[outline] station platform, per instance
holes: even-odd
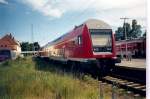
[[[141,68],[146,69],[146,59],[133,59],[130,61],[126,61],[128,60],[125,59],[121,60],[121,63],[116,63],[117,66],[121,66],[135,68]]]

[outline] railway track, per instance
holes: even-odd
[[[146,85],[140,84],[141,83],[132,82],[128,80],[118,78],[110,76],[106,76],[102,78],[102,81],[106,82],[113,85],[118,87],[121,88],[125,89],[129,91],[131,91],[136,94],[140,94],[140,95],[145,97],[146,95]]]
[[[110,84],[113,84],[121,88],[123,88],[127,90],[131,91],[136,94],[140,94],[140,95],[145,97],[146,95],[146,71],[145,69],[141,69],[131,68],[125,67],[115,66],[112,70],[110,74],[102,78],[102,81],[106,82]]]
[[[127,67],[121,66],[116,66],[112,68],[111,71],[109,71],[108,75],[106,75],[102,77],[99,76],[101,75],[96,75],[101,78],[99,80],[103,82],[105,82],[109,84],[111,84],[120,88],[122,88],[128,91],[130,91],[134,93],[134,94],[138,94],[144,97],[146,96],[146,69],[138,68]],[[95,74],[90,74],[93,75]]]

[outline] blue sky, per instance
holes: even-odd
[[[38,41],[41,45],[47,44],[46,43],[53,40],[63,34],[71,30],[76,25],[78,25],[87,20],[87,19],[94,18],[103,20],[111,25],[114,31],[116,27],[121,26],[123,21],[119,19],[121,18],[119,17],[127,17],[132,18],[127,22],[131,22],[131,19],[137,19],[138,23],[142,25],[144,27],[146,27],[146,0],[87,0],[34,0],[0,0],[0,37],[4,36],[7,33],[12,33],[17,40],[22,41],[27,41],[31,42],[31,24],[33,24],[34,41]]]

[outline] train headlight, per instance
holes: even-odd
[[[111,51],[111,47],[109,47],[108,46],[107,51]]]
[[[94,53],[95,52],[99,51],[99,49],[97,48],[93,48]]]

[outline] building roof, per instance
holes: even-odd
[[[15,39],[11,34],[10,32],[8,35],[7,33],[4,37],[0,38],[0,44],[14,45],[16,45],[20,46],[20,43],[16,40]]]

